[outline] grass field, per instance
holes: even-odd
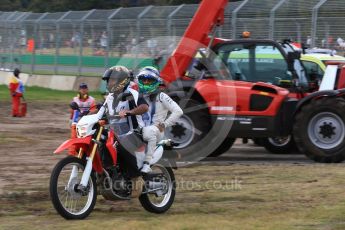
[[[174,205],[166,214],[160,215],[151,214],[143,210],[137,200],[126,202],[110,202],[100,198],[93,213],[85,221],[66,221],[57,215],[50,202],[46,186],[41,187],[40,191],[30,194],[21,191],[1,196],[2,208],[0,215],[1,229],[31,229],[35,226],[41,226],[45,229],[59,229],[63,228],[74,229],[171,229],[266,229],[274,230],[307,229],[337,229],[341,230],[345,228],[344,216],[345,212],[344,181],[345,173],[342,166],[326,165],[321,166],[311,165],[247,165],[239,164],[230,166],[197,166],[190,168],[180,169],[176,171],[179,187]],[[233,181],[237,181],[238,185],[232,186]]]
[[[235,163],[231,161],[222,161],[198,164],[176,170],[177,188],[175,201],[168,213],[157,215],[146,212],[136,199],[131,201],[111,202],[99,197],[94,210],[85,221],[66,221],[57,214],[52,205],[49,196],[49,179],[52,168],[62,156],[52,155],[55,148],[69,137],[68,117],[68,104],[75,92],[59,91],[33,87],[27,88],[26,96],[29,103],[28,117],[16,119],[9,116],[10,107],[8,89],[4,86],[0,86],[1,117],[0,122],[0,229],[83,229],[182,229],[186,230],[213,229],[236,229],[240,230],[253,229],[284,230],[303,229],[341,230],[345,229],[345,173],[344,164],[318,164],[304,161],[288,163],[273,161],[262,163],[253,160],[247,163]],[[237,144],[225,155],[231,157],[232,153],[249,154],[253,152],[264,153],[263,148],[252,145]]]

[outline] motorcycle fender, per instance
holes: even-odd
[[[83,151],[87,151],[87,147],[91,144],[92,138],[92,136],[86,136],[88,137],[80,138],[76,138],[70,139],[61,144],[54,152],[54,154],[57,154],[67,149],[73,145],[77,146],[78,147],[85,147],[85,150]]]

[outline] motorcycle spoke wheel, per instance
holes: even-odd
[[[175,198],[176,186],[175,178],[172,170],[163,166],[159,165],[155,165],[151,167],[152,169],[152,173],[157,174],[161,174],[162,176],[157,177],[152,180],[157,183],[162,184],[161,188],[158,187],[158,189],[141,195],[139,199],[142,205],[147,211],[155,213],[163,213],[167,211],[171,206]],[[148,186],[149,191],[150,190],[150,186]],[[150,181],[147,182],[150,183]]]
[[[77,188],[80,182],[84,171],[85,166],[85,162],[77,158],[67,157],[58,163],[54,169],[52,173],[50,185],[50,189],[52,201],[55,208],[61,216],[67,219],[82,219],[89,215],[90,212],[92,211],[95,204],[97,194],[95,181],[93,177],[90,177],[87,187],[84,191],[81,191]]]

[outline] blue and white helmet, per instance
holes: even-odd
[[[153,93],[157,91],[159,86],[162,82],[162,81],[159,75],[159,71],[154,67],[150,66],[145,66],[147,67],[143,67],[137,75],[137,79],[140,93],[149,94]],[[152,83],[148,84],[144,84],[144,82],[142,82],[146,79],[150,79]]]
[[[154,72],[158,77],[160,74],[157,68],[156,68],[152,66],[146,66],[144,67],[139,71],[141,71],[146,70]]]

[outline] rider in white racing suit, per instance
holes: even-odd
[[[139,87],[139,91],[144,94],[144,98],[149,105],[149,111],[141,116],[145,124],[145,126],[142,131],[143,133],[143,139],[148,142],[147,149],[143,166],[141,170],[142,173],[147,173],[151,172],[150,163],[157,144],[164,136],[164,132],[165,128],[174,125],[177,120],[182,116],[183,112],[177,103],[171,99],[168,95],[164,93],[159,91],[159,86],[162,81],[160,79],[158,70],[153,67],[144,67],[137,76],[137,79]],[[171,114],[167,117],[169,111]]]

